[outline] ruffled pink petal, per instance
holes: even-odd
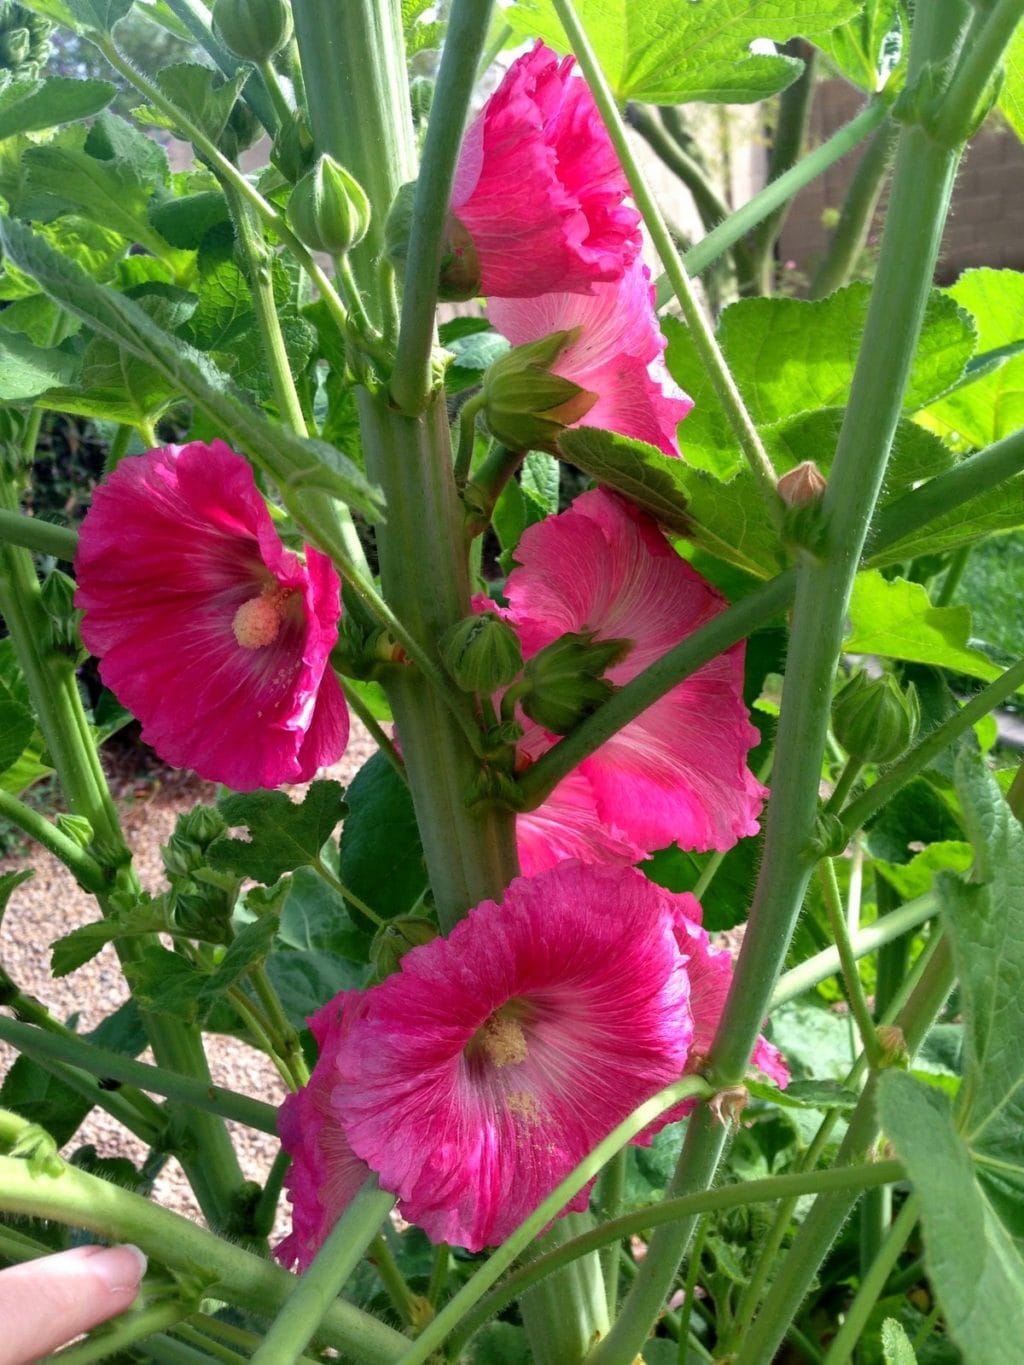
[[[339,758],[347,739],[347,715],[336,679],[327,667],[341,609],[338,577],[326,557],[307,547],[307,565],[283,547],[246,461],[219,441],[160,449],[123,460],[98,490],[82,528],[76,562],[83,640],[100,661],[101,678],[143,724],[143,737],[167,761],[243,791],[307,779],[321,765]],[[242,604],[277,588],[287,595],[277,638],[260,648],[243,648],[232,627]]]
[[[680,455],[676,428],[692,407],[692,401],[672,380],[662,360],[666,342],[655,313],[649,269],[637,257],[616,282],[596,284],[589,295],[557,291],[530,298],[495,298],[489,302],[489,316],[495,328],[515,346],[535,341],[559,331],[577,329],[579,333],[553,365],[553,372],[598,395],[598,399],[577,425],[592,426],[651,443],[671,457]]]
[[[672,896],[630,869],[565,863],[536,877],[513,880],[501,905],[485,901],[445,938],[415,949],[404,957],[399,972],[365,994],[351,1017],[337,1060],[341,1079],[332,1098],[353,1149],[378,1172],[382,1186],[399,1194],[402,1213],[433,1237],[475,1249],[501,1241],[615,1124],[646,1098],[682,1074],[692,1037],[687,980],[672,924]],[[584,1207],[585,1191],[569,1207]]]
[[[560,782],[540,807],[516,816],[516,835],[520,867],[525,876],[533,876],[567,859],[578,859],[583,862],[631,865],[645,858],[647,852],[600,818],[593,789],[587,777],[577,769]]]
[[[640,250],[639,215],[622,202],[629,187],[585,83],[572,73],[573,58],[561,60],[541,43],[515,62],[468,131],[456,170],[451,209],[472,238],[481,271],[481,292],[488,297],[521,296],[557,289],[587,292],[595,281],[616,280]]]
[[[275,1248],[274,1255],[285,1267],[306,1270],[334,1224],[370,1174],[370,1170],[351,1150],[331,1100],[336,1078],[336,1060],[344,1026],[344,1000],[335,1000],[322,1007],[308,1022],[318,1042],[320,1056],[308,1083],[302,1090],[287,1097],[278,1113],[279,1132],[284,1149],[293,1159],[284,1183],[292,1209],[292,1232]]]
[[[691,986],[691,1007],[694,1019],[693,1056],[691,1066],[696,1065],[709,1052],[723,1012],[733,976],[732,960],[727,950],[717,950],[712,947],[707,933],[695,917],[684,906],[676,921],[676,935],[681,949],[687,957],[687,970]],[[787,1087],[790,1077],[788,1066],[777,1048],[762,1036],[757,1039],[752,1058],[752,1065],[782,1088]]]
[[[668,544],[652,520],[620,498],[600,489],[579,496],[568,511],[527,528],[516,551],[519,562],[506,583],[509,610],[527,658],[564,633],[593,630],[598,638],[631,640],[629,652],[608,674],[620,686],[723,609],[725,601]],[[739,643],[677,686],[585,760],[580,770],[589,779],[602,823],[648,852],[675,842],[690,850],[727,849],[738,839],[757,832],[757,819],[766,791],[746,767],[747,752],[759,740],[742,699],[744,647]]]

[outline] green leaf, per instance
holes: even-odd
[[[687,497],[684,491],[684,469],[681,462],[666,455],[655,447],[602,429],[579,426],[562,433],[558,441],[563,456],[597,481],[624,495],[653,516],[666,528],[687,535],[693,526],[687,511]]]
[[[1024,354],[1012,353],[1014,344],[1024,339],[1024,273],[986,268],[966,271],[947,292],[948,297],[975,318],[980,352],[986,353],[1011,348],[1006,359],[994,369],[982,370],[974,381],[929,404],[919,419],[958,449],[981,448],[1024,427]]]
[[[557,460],[552,456],[543,452],[534,451],[527,454],[524,460],[520,477],[520,486],[524,495],[537,505],[543,516],[549,516],[557,513],[559,501],[559,466]]]
[[[847,401],[861,341],[871,289],[866,283],[854,283],[817,302],[773,297],[741,300],[723,311],[717,339],[755,422],[760,428],[819,408],[842,408]],[[672,375],[694,399],[694,408],[681,427],[680,434],[687,462],[725,478],[743,464],[733,431],[684,324],[669,317],[663,325],[669,342],[665,360]],[[904,411],[912,413],[956,383],[974,351],[977,339],[971,318],[946,294],[934,290],[930,297],[904,400]]]
[[[55,77],[42,81],[14,81],[0,93],[0,140],[19,133],[42,130],[92,116],[107,106],[116,94],[116,87],[107,81]]]
[[[944,840],[930,844],[905,863],[891,863],[877,857],[874,864],[876,872],[883,876],[904,900],[911,900],[926,893],[932,886],[937,872],[959,873],[968,870],[972,859],[971,847],[962,841]]]
[[[222,224],[229,224],[229,210],[223,193],[218,190],[206,190],[179,198],[173,197],[151,201],[149,209],[150,220],[158,232],[172,245],[180,249],[198,249],[209,229]]]
[[[979,651],[968,646],[971,629],[970,609],[966,607],[933,607],[924,585],[899,578],[887,581],[876,569],[857,574],[850,603],[851,633],[842,647],[848,653],[876,655],[938,666],[990,681],[1003,672]]]
[[[340,874],[342,882],[379,914],[386,917],[407,913],[421,896],[427,885],[426,869],[412,801],[407,787],[381,753],[376,753],[359,771],[348,790],[349,813],[343,827],[340,843]]]
[[[243,978],[249,971],[267,958],[278,927],[277,915],[269,914],[250,922],[242,927],[228,946],[222,961],[204,983],[199,994],[202,1002],[211,1002]]]
[[[311,868],[298,868],[291,879],[280,916],[279,940],[288,947],[303,951],[312,951],[346,958],[357,964],[368,964],[372,933],[358,927],[350,917],[344,899]]]
[[[1019,23],[1004,55],[1004,81],[999,95],[998,106],[1019,138],[1024,142],[1024,23]]]
[[[249,76],[248,66],[243,67],[230,79],[206,66],[190,63],[178,63],[163,69],[156,75],[157,84],[168,100],[214,143],[219,142],[238,97]],[[145,106],[135,112],[141,121],[176,132],[177,123],[158,110]]]
[[[272,954],[266,964],[267,974],[280,1000],[289,1022],[297,1029],[303,1028],[307,1019],[342,990],[360,989],[366,984],[367,970],[342,957],[317,951],[279,951]]]
[[[0,873],[0,921],[1,923],[12,895],[17,888],[35,876],[34,869],[24,869],[19,871],[9,871]]]
[[[109,33],[117,22],[130,12],[134,0],[62,0],[62,4],[75,24],[86,30],[96,30],[102,33]]]
[[[835,1108],[846,1111],[854,1109],[858,1103],[859,1095],[841,1085],[838,1081],[816,1080],[792,1081],[784,1092],[769,1082],[749,1076],[744,1083],[752,1097],[773,1103],[783,1108],[822,1110]]]
[[[218,808],[229,826],[245,826],[252,837],[246,840],[221,836],[210,845],[208,857],[211,866],[270,885],[287,872],[320,861],[321,850],[347,811],[341,784],[333,780],[317,780],[311,784],[301,804],[295,804],[281,791],[263,791],[225,796],[218,801]]]
[[[825,32],[852,17],[860,7],[851,0],[738,0],[704,0],[699,4],[680,5],[677,0],[649,0],[641,5],[631,0],[577,0],[576,11],[618,100],[639,99],[663,105],[696,100],[742,102],[762,99],[786,87],[801,73],[801,62],[780,56],[752,55],[749,46],[754,39],[784,40]],[[565,35],[548,0],[519,0],[503,17],[523,39],[539,36],[559,51],[569,50]]]
[[[96,921],[78,927],[54,942],[51,948],[51,970],[54,977],[59,978],[67,975],[95,957],[106,945],[117,937],[120,931],[120,925],[104,921]]]
[[[917,1365],[917,1358],[909,1338],[901,1324],[894,1318],[889,1317],[883,1321],[881,1329],[881,1342],[884,1358],[884,1365]]]
[[[57,348],[38,347],[15,332],[0,336],[0,402],[18,402],[35,398],[50,388],[70,383],[78,371],[80,361],[74,354]]]
[[[883,68],[883,47],[895,26],[897,18],[897,0],[867,0],[860,13],[849,22],[816,39],[816,45],[831,58],[846,76],[863,90],[872,94],[878,89]]]
[[[186,1022],[198,1020],[201,1010],[201,996],[206,979],[184,956],[157,945],[147,945],[138,959],[124,965],[124,971],[132,988],[133,998],[142,1009],[160,1014],[165,1014]]]
[[[353,506],[373,521],[381,514],[380,496],[351,461],[323,442],[305,440],[267,421],[263,415],[225,391],[229,382],[207,360],[179,340],[167,337],[138,304],[101,285],[17,221],[5,218],[0,219],[0,236],[5,251],[21,269],[32,275],[52,298],[137,357],[152,364],[177,391],[192,398],[206,412],[222,438],[251,454],[256,461],[265,465],[283,488],[295,492],[298,499],[306,488],[326,491]]]

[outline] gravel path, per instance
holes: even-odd
[[[0,930],[0,959],[19,989],[38,998],[61,1021],[78,1014],[77,1031],[88,1032],[127,998],[127,989],[112,946],[66,977],[55,981],[49,972],[49,946],[54,939],[97,918],[95,899],[79,888],[60,862],[35,846],[19,857],[0,860],[0,873],[32,865],[36,875],[13,894]],[[174,774],[172,782],[147,784],[119,802],[127,840],[134,853],[141,883],[152,893],[164,888],[160,848],[171,836],[177,815],[202,802],[213,802],[215,787],[193,776]],[[233,1037],[207,1035],[207,1049],[213,1082],[277,1105],[285,1090],[274,1068],[264,1056]],[[102,1110],[94,1109],[63,1151],[66,1156],[85,1143],[94,1144],[100,1156],[127,1156],[138,1165],[147,1153],[143,1145]],[[155,1201],[199,1222],[203,1220],[182,1169],[172,1157],[166,1164],[153,1189]],[[231,1124],[244,1175],[262,1181],[278,1147],[271,1137]],[[347,784],[377,747],[360,723],[353,717],[351,738],[342,762],[323,773]],[[0,1076],[5,1075],[16,1054],[0,1042]],[[288,1229],[287,1205],[282,1204],[274,1241]],[[289,789],[296,798],[303,789]],[[153,1060],[147,1051],[141,1060]]]

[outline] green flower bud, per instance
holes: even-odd
[[[93,839],[94,833],[93,828],[89,820],[83,816],[63,813],[57,815],[55,824],[59,831],[83,849],[88,847]]]
[[[231,922],[235,896],[219,888],[186,880],[182,886],[176,887],[170,895],[169,920],[173,928],[193,939],[214,944],[225,944],[231,941]]]
[[[350,173],[330,156],[324,155],[318,158],[312,170],[302,177],[295,186],[288,203],[287,216],[292,229],[308,248],[334,255],[342,255],[360,242],[367,232],[370,221],[370,205],[364,190]]]
[[[53,570],[41,584],[41,600],[49,618],[49,647],[77,657],[82,651],[78,628],[81,612],[74,606],[75,582],[69,576],[58,570]]]
[[[51,50],[50,37],[54,24],[49,20],[18,3],[10,3],[0,8],[0,69],[12,70],[19,78],[34,78],[49,58]]]
[[[197,870],[205,865],[207,848],[227,827],[222,816],[214,807],[200,806],[178,816],[174,831],[167,845],[160,848],[165,869],[172,880],[183,877],[191,877]]]
[[[379,981],[394,973],[398,969],[401,959],[413,948],[430,942],[437,937],[437,927],[428,920],[421,917],[409,915],[394,917],[378,929],[371,944],[370,959],[374,967],[373,979]]]
[[[564,635],[534,655],[525,665],[524,676],[530,686],[521,699],[521,706],[526,715],[554,734],[565,734],[612,695],[615,686],[602,676],[606,670],[620,660],[632,646],[632,642],[624,639],[596,640],[592,631]]]
[[[850,756],[865,763],[885,764],[893,761],[906,751],[916,735],[920,722],[920,711],[916,690],[912,683],[905,692],[890,673],[871,680],[865,672],[857,672],[841,690],[833,702],[832,723],[836,738]]]
[[[262,133],[262,127],[253,111],[245,101],[237,99],[232,107],[225,127],[218,141],[218,149],[230,159],[234,159],[243,151],[252,145]]]
[[[424,76],[416,76],[410,84],[410,99],[411,109],[414,126],[419,130],[427,121],[432,103],[435,85],[433,80]]]
[[[212,9],[213,26],[217,35],[234,56],[258,65],[270,59],[287,44],[292,34],[292,14],[287,0],[215,0]]]
[[[514,348],[494,362],[485,372],[482,390],[484,418],[492,435],[512,450],[543,449],[556,454],[558,437],[566,427],[581,420],[595,403],[599,396],[552,372],[550,368],[578,333],[574,330],[557,332],[546,338]]]
[[[456,684],[465,692],[476,692],[488,695],[510,684],[521,671],[523,664],[520,643],[513,629],[493,611],[487,611],[466,618],[455,625],[442,637],[440,644],[441,657]]]
[[[315,161],[314,143],[307,120],[301,112],[296,111],[281,127],[273,143],[271,159],[278,170],[293,185],[312,169]]]
[[[810,850],[815,859],[841,856],[849,843],[849,832],[839,817],[832,813],[821,811],[816,818],[813,835],[810,844]]]
[[[882,1025],[877,1028],[876,1035],[882,1050],[882,1056],[879,1063],[880,1068],[909,1069],[909,1053],[905,1036],[902,1029],[897,1026]]]

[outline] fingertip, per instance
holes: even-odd
[[[148,1265],[147,1257],[135,1244],[123,1244],[112,1247],[95,1247],[89,1257],[90,1269],[112,1293],[136,1292]]]

